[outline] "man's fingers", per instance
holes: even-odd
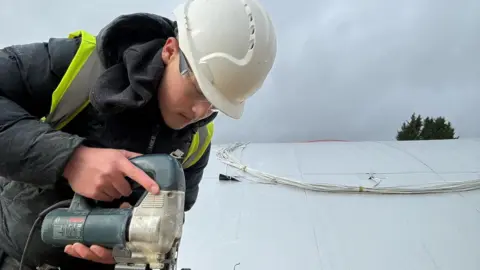
[[[127,159],[124,159],[124,160],[121,165],[122,166],[122,170],[124,174],[144,187],[145,189],[154,194],[158,194],[159,192],[159,187],[157,183],[144,172],[144,171],[137,167]]]
[[[120,150],[125,157],[129,159],[132,158],[139,156],[143,155],[142,154],[128,151],[129,150]]]
[[[120,181],[111,181],[111,183],[116,190],[119,194],[126,197],[130,195],[132,193],[132,189],[128,181],[125,180],[127,179],[123,179]]]
[[[82,258],[75,250],[72,245],[67,245],[64,250],[64,252],[70,255],[70,256],[79,257],[77,258]]]
[[[107,201],[107,202],[115,200],[113,199],[115,198],[111,196],[105,192],[102,192],[104,191],[98,193],[92,198],[94,199],[102,201]]]
[[[99,246],[93,245],[89,248],[84,245],[79,243],[74,243],[76,244],[66,246],[64,251],[68,254],[72,256],[100,263],[107,264],[113,264],[116,263],[110,250],[104,248]]]
[[[96,261],[100,258],[97,258],[97,256],[91,252],[89,248],[81,244],[77,243],[76,242],[73,246],[74,252],[80,256],[80,257],[89,260]]]
[[[76,243],[72,245],[72,250],[69,251],[71,252],[66,252],[73,256],[92,261],[99,262],[103,259],[98,256],[87,247],[79,243]]]
[[[122,195],[118,189],[117,189],[115,181],[111,181],[111,186],[109,188],[105,188],[103,191],[105,194],[114,199],[116,198],[120,198]],[[124,180],[123,182],[125,182]]]
[[[97,257],[101,258],[102,261],[101,262],[105,264],[114,264],[115,262],[113,255],[111,251],[107,249],[96,245],[92,245],[90,248],[90,249]]]
[[[128,202],[123,202],[120,206],[119,208],[132,208],[132,204],[131,206]]]

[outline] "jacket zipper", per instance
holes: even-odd
[[[157,124],[154,129],[150,138],[150,139],[147,150],[146,151],[147,154],[151,154],[153,151],[156,140],[159,133],[159,125]]]

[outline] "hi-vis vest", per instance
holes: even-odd
[[[53,93],[50,112],[47,116],[42,118],[42,121],[49,123],[55,129],[60,130],[66,125],[86,107],[89,103],[89,92],[91,87],[104,70],[96,51],[96,37],[82,30],[68,34],[69,38],[82,37],[80,45],[71,63],[59,84]],[[182,161],[182,165],[184,169],[193,165],[201,158],[212,139],[214,128],[213,121],[207,125],[199,128],[193,138],[187,154]]]

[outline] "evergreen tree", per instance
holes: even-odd
[[[406,121],[408,122],[402,124],[401,130],[398,131],[396,139],[399,140],[418,140],[421,132],[422,124],[422,118],[419,114],[417,117],[415,113],[413,113],[410,119],[410,121]]]
[[[420,133],[420,138],[423,140],[428,140],[435,139],[436,135],[435,119],[428,117],[426,117],[423,122],[423,126],[422,129]]]
[[[450,139],[459,139],[455,135],[455,131],[450,122],[449,122],[443,117],[431,118],[433,117],[426,117],[423,121],[421,115],[417,116],[414,112],[408,122],[402,124],[401,129],[397,133],[396,139],[400,141],[403,140],[427,140]]]

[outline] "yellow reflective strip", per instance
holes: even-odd
[[[211,141],[214,131],[214,126],[213,121],[206,126],[207,128],[208,134],[203,143],[197,151],[196,155],[192,161],[191,164],[191,166],[197,163],[203,155],[205,153],[206,149]]]
[[[199,136],[198,132],[196,133],[195,133],[193,138],[192,141],[191,146],[190,144],[189,150],[186,156],[183,160],[182,164],[186,164],[185,163],[189,158],[191,155],[195,153],[198,147],[199,141]]]
[[[54,111],[59,102],[69,87],[75,77],[79,72],[84,64],[95,48],[96,44],[95,37],[82,30],[69,34],[69,38],[78,37],[76,36],[82,35],[82,40],[76,54],[73,59],[61,81],[58,86],[55,90],[52,95],[52,100],[50,112]]]
[[[59,130],[63,128],[65,126],[83,110],[90,102],[89,100],[88,100],[84,102],[84,104],[74,112],[70,115],[69,115],[67,119],[66,119],[62,122],[57,125],[56,129]]]

